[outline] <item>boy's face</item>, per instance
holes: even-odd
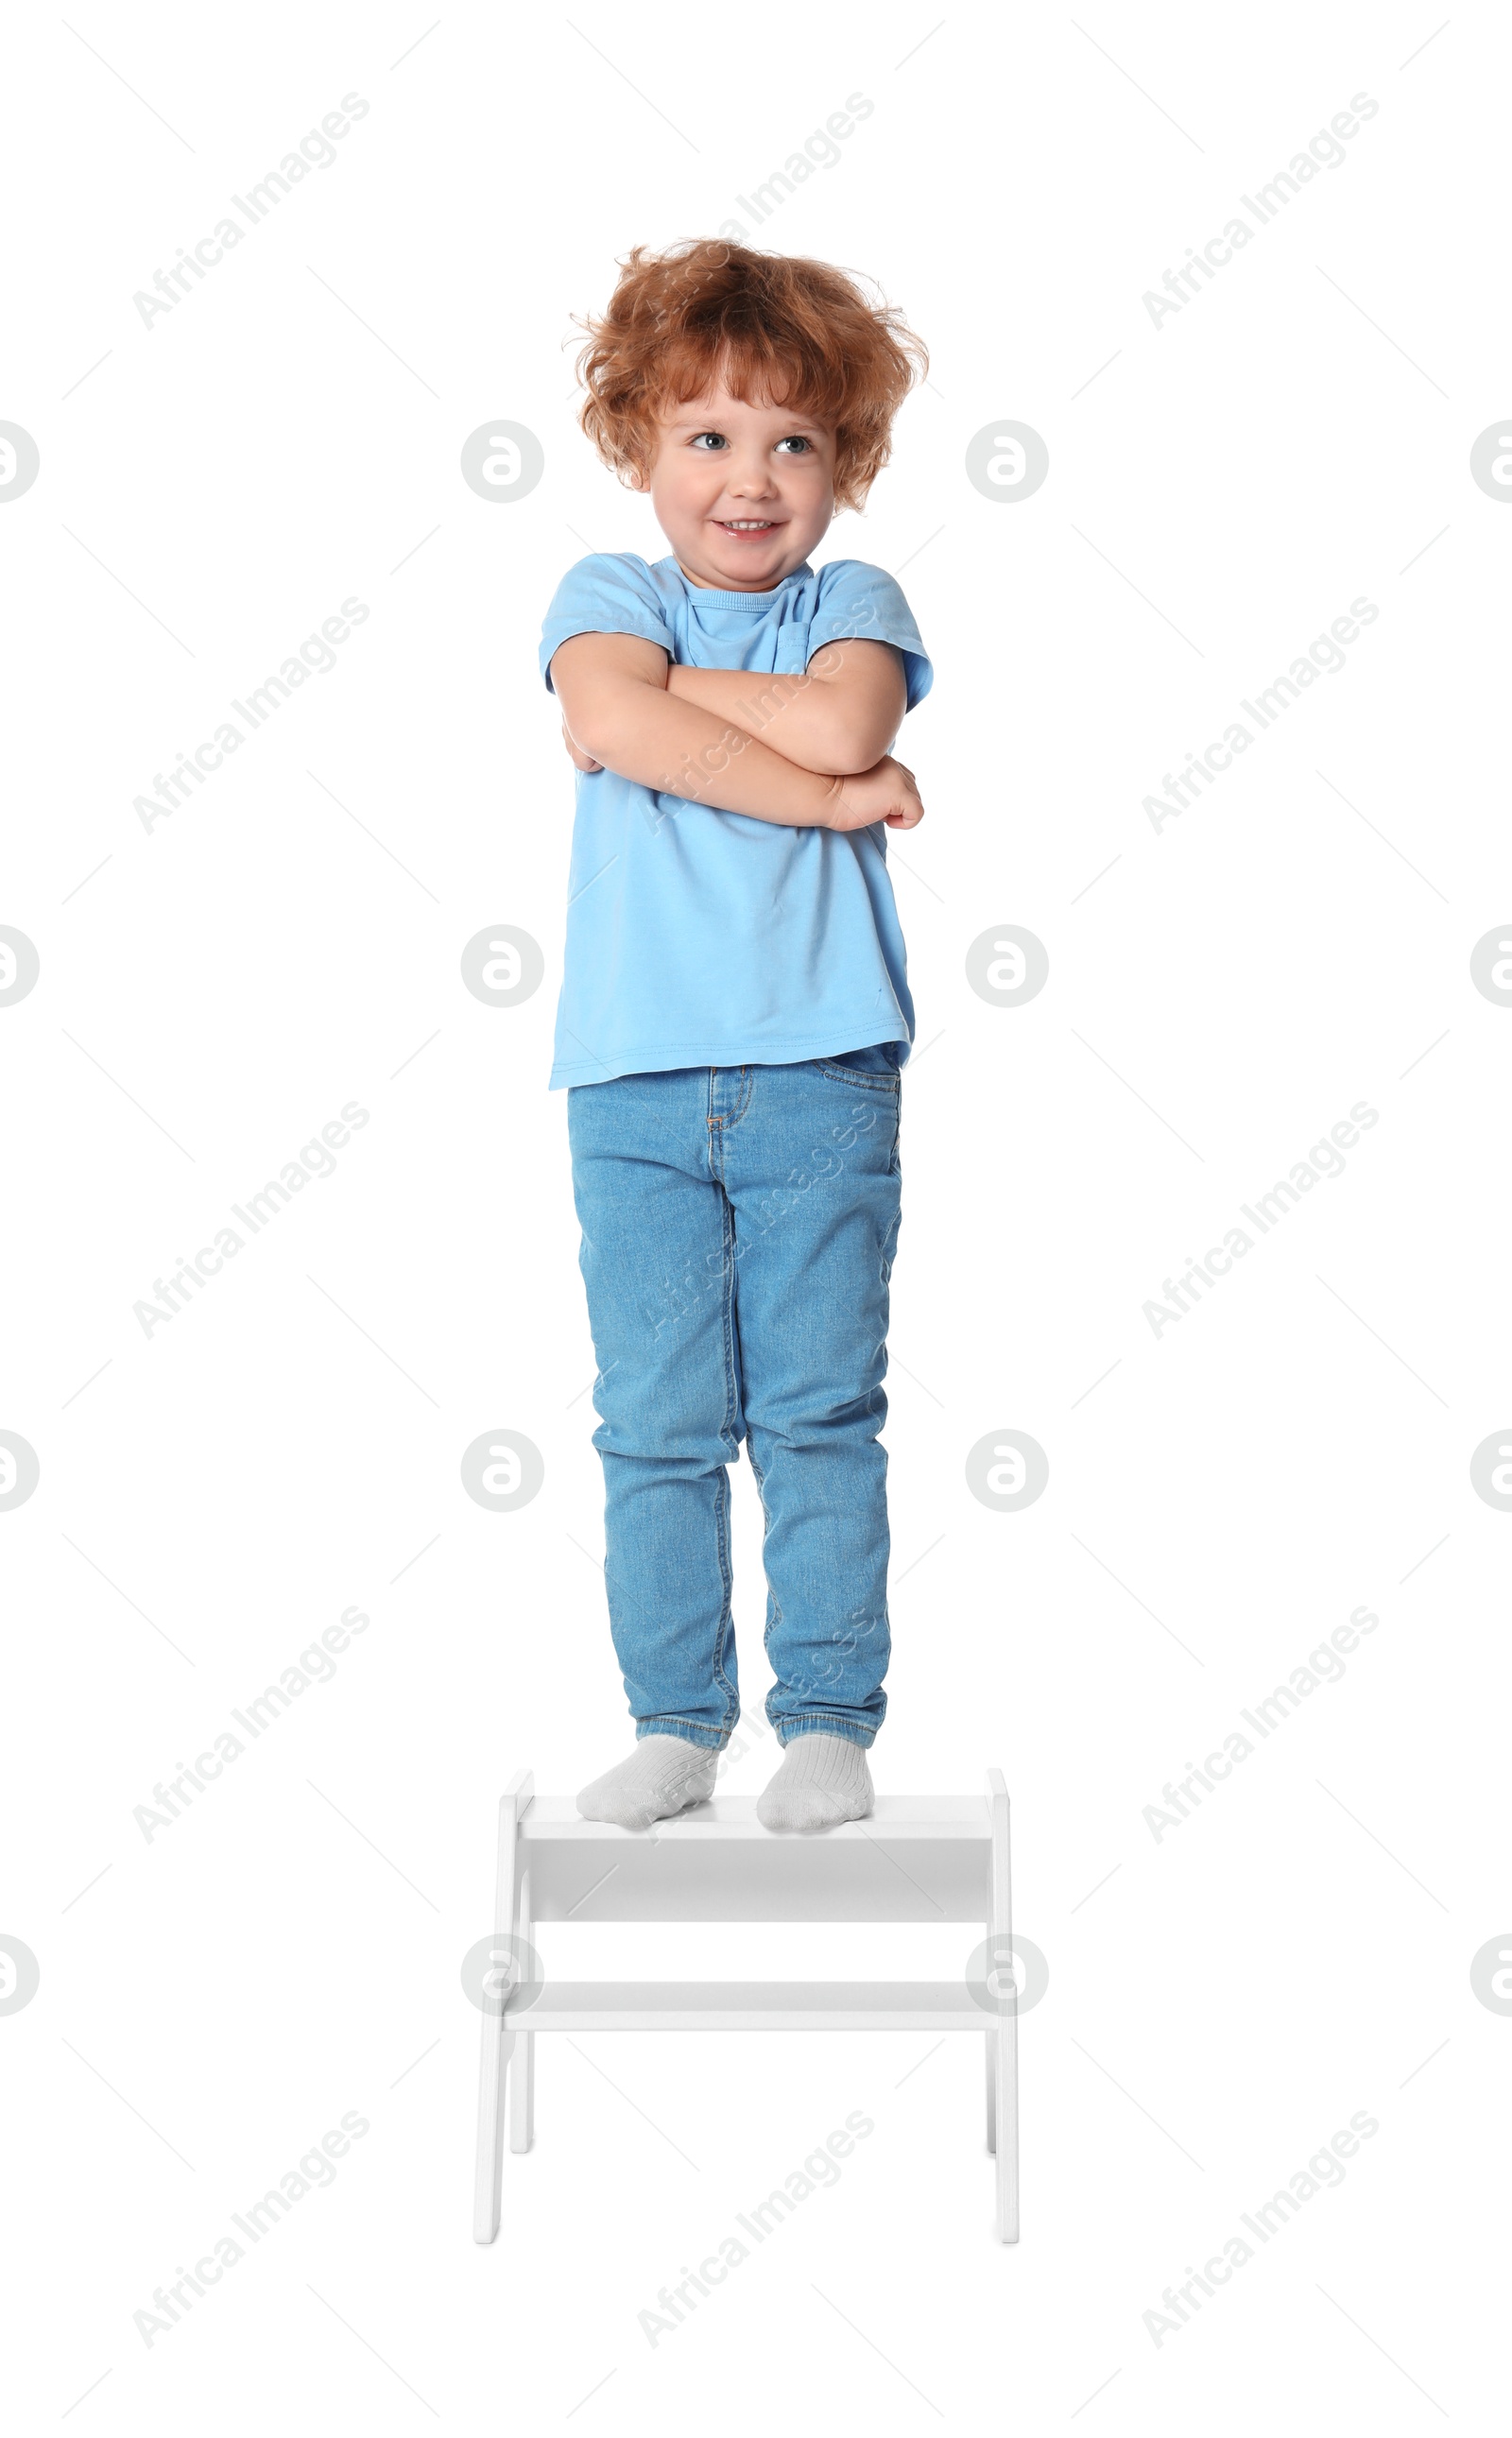
[[[801,565],[834,519],[835,436],[823,424],[781,407],[753,405],[733,398],[719,380],[699,397],[669,407],[660,423],[657,450],[648,477],[637,476],[632,486],[650,492],[656,516],[684,574],[698,587],[733,592],[768,591]]]

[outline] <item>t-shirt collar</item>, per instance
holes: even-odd
[[[680,582],[690,603],[722,610],[730,610],[756,615],[764,614],[788,587],[805,576],[812,577],[814,570],[806,560],[782,580],[778,586],[760,592],[720,591],[694,584],[686,575],[673,555],[660,563]]]

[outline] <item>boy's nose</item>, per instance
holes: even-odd
[[[731,497],[766,499],[776,496],[776,486],[768,470],[763,463],[732,469],[729,473],[726,486]]]

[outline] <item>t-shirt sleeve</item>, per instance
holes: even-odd
[[[543,624],[538,663],[548,690],[554,693],[549,668],[555,650],[573,635],[584,632],[628,633],[660,645],[675,659],[675,641],[645,563],[627,554],[593,554],[576,562],[557,585]]]
[[[896,645],[904,656],[907,709],[912,710],[932,688],[933,670],[902,588],[887,571],[860,561],[843,560],[820,568],[818,605],[809,631],[809,658],[828,643],[850,638],[879,641]]]

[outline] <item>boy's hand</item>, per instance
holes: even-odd
[[[923,818],[923,809],[912,771],[890,756],[885,756],[867,771],[836,779],[822,824],[837,831],[850,831],[880,822],[909,829]]]
[[[563,742],[575,768],[582,772],[592,773],[600,771],[604,766],[577,746],[570,733],[564,718],[562,725]]]

